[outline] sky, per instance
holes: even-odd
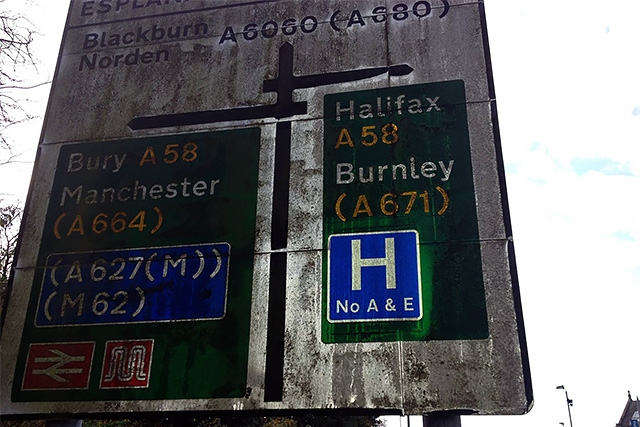
[[[521,416],[477,416],[461,418],[463,427],[551,427],[569,423],[564,391],[555,388],[562,384],[575,405],[570,410],[574,427],[613,427],[618,421],[626,402],[628,390],[634,398],[640,394],[640,322],[640,222],[638,218],[640,187],[640,58],[637,45],[640,38],[640,1],[567,0],[548,2],[517,0],[485,0],[485,5],[509,198],[535,402],[531,413]],[[19,4],[40,32],[34,45],[39,73],[27,78],[31,84],[52,79],[68,4],[67,0],[8,0],[3,5]],[[42,121],[37,119],[11,130],[18,161],[0,168],[0,199],[25,200]],[[25,92],[26,110],[35,115],[43,116],[50,85]],[[406,419],[389,418],[388,426],[407,425]],[[411,427],[420,425],[418,418],[412,418]]]

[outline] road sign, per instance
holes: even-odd
[[[423,314],[422,291],[419,268],[420,259],[417,232],[413,230],[388,233],[372,233],[332,235],[328,241],[328,258],[327,315],[330,322],[384,321],[389,320],[420,320]]]
[[[27,356],[27,361],[22,386],[22,390],[60,390],[79,389],[86,390],[88,386],[95,344],[94,342],[70,342],[68,343],[54,343],[30,344]]]
[[[229,271],[230,243],[153,248],[137,248],[104,252],[93,252],[52,254],[48,256],[41,289],[35,324],[39,327],[67,325],[77,325],[192,320],[221,319],[225,316]],[[108,289],[113,287],[115,281],[117,289]],[[111,280],[110,286],[103,286]]]
[[[95,360],[86,359],[104,376],[83,385],[83,393],[77,393],[74,387],[59,387],[59,394],[46,399],[91,401],[117,398],[123,389],[129,389],[135,399],[226,396],[244,396],[250,320],[250,302],[256,217],[260,128],[228,130],[102,142],[63,144],[59,151],[38,258],[39,269],[35,274],[16,371],[22,372],[31,344],[59,340],[93,341],[96,348]],[[124,374],[109,380],[106,371],[117,371],[109,348],[124,341],[155,343],[135,349],[123,347],[117,357],[132,357],[130,363],[142,363],[144,378],[122,380]],[[13,386],[13,399],[17,401],[40,401],[42,397],[31,392],[51,382],[46,377],[30,375],[27,387],[19,387],[18,375]],[[225,373],[205,383],[199,380],[201,371],[214,364],[229,367]],[[159,375],[150,370],[153,353],[156,366],[171,365],[171,372],[158,381]],[[185,349],[185,337],[212,343],[200,349]]]
[[[335,409],[417,414],[434,411],[460,410],[484,414],[526,413],[532,397],[488,55],[483,3],[464,0],[315,2],[289,0],[155,1],[72,0],[33,177],[2,338],[1,410],[8,415],[21,415],[250,410],[267,415],[270,411]]]
[[[422,296],[419,300],[425,314],[411,322],[389,324],[384,317],[368,317],[363,325],[334,324],[337,306],[330,296],[331,270],[326,275],[329,288],[327,306],[329,317],[323,322],[323,339],[328,342],[383,341],[441,339],[471,339],[486,338],[488,334],[478,223],[475,210],[476,194],[473,181],[465,89],[463,80],[450,81],[326,95],[324,101],[324,235],[329,237],[325,244],[344,234],[391,230],[415,229],[420,257],[418,261]],[[390,305],[403,307],[398,300],[390,297]],[[324,265],[330,270],[332,263],[330,258]]]
[[[103,361],[103,368],[100,383],[100,389],[111,388],[116,388],[120,389],[131,388],[145,388],[149,386],[150,379],[154,340],[123,340],[118,341],[107,341]]]

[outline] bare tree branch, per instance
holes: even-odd
[[[32,51],[32,43],[36,34],[35,27],[25,16],[11,11],[5,0],[0,0],[0,151],[4,151],[0,157],[0,165],[12,162],[18,156],[12,152],[11,142],[7,137],[7,130],[10,126],[34,118],[23,107],[25,100],[17,96],[17,91],[32,89],[47,83],[29,84],[24,81],[25,69],[30,68],[37,69],[37,63]]]
[[[13,203],[15,204],[4,205],[0,206],[0,284],[5,284],[7,283],[14,256],[20,222],[22,214],[22,207],[21,203]]]

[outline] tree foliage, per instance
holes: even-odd
[[[19,227],[22,214],[22,207],[20,203],[10,204],[4,204],[0,199],[0,310],[2,309],[15,251]]]
[[[384,427],[384,422],[371,416],[320,416],[308,414],[288,417],[236,417],[214,418],[167,418],[159,420],[142,419],[138,420],[87,420],[83,421],[83,427]]]
[[[32,43],[35,32],[34,27],[27,18],[8,9],[8,3],[4,0],[0,0],[0,148],[4,150],[3,159],[0,163],[7,163],[14,157],[11,150],[12,146],[6,136],[6,129],[12,125],[33,118],[24,109],[21,104],[23,100],[16,95],[23,89],[27,89],[31,87],[25,84],[25,67],[35,67],[36,63],[32,51]]]
[[[9,9],[11,3],[6,0],[0,0],[0,165],[11,162],[15,156],[12,150],[12,145],[7,135],[7,127],[32,118],[24,109],[21,104],[24,100],[16,95],[19,91],[30,88],[24,85],[26,68],[35,67],[36,63],[33,55],[32,48],[35,32],[33,24],[25,17]],[[19,203],[7,204],[4,200],[0,200],[0,311],[3,307],[7,285],[14,255],[22,209]]]

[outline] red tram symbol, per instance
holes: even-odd
[[[154,339],[141,340],[107,341],[105,349],[103,367],[100,384],[100,389],[111,388],[147,388],[149,385]]]

